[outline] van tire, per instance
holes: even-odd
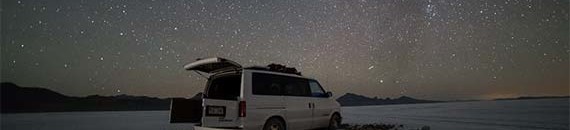
[[[340,128],[342,119],[339,114],[335,113],[334,113],[329,122],[328,130],[335,130]]]
[[[281,119],[273,117],[273,118],[268,119],[264,125],[263,130],[286,130],[285,123]]]

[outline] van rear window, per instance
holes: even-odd
[[[240,96],[241,79],[241,75],[236,74],[234,75],[225,75],[220,77],[216,77],[210,81],[209,86],[207,90],[207,94],[205,96],[206,98],[213,99],[233,100],[237,100],[237,97]]]
[[[271,74],[257,73],[252,73],[253,84],[252,85],[252,93],[258,95],[275,95],[298,96],[311,96],[311,91],[309,87],[308,81],[307,79],[285,76]]]

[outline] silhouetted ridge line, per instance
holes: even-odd
[[[142,96],[132,96],[126,95],[106,96],[92,95],[85,97],[73,97],[64,95],[45,88],[21,87],[12,83],[1,83],[0,89],[1,95],[1,113],[8,113],[33,112],[52,112],[75,111],[118,111],[141,110],[169,110],[170,99],[164,99]]]
[[[400,104],[404,104],[425,103],[432,103],[439,102],[441,101],[436,101],[424,100],[416,99],[406,96],[402,96],[398,98],[394,99],[386,98],[387,99],[371,98],[364,96],[351,93],[346,93],[346,94],[338,98],[337,100],[341,105],[342,106],[356,106],[375,105],[379,105]]]

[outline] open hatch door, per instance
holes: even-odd
[[[213,73],[225,71],[230,70],[236,70],[241,68],[243,67],[239,64],[233,61],[222,58],[216,57],[213,58],[201,59],[199,59],[194,62],[188,64],[183,67],[187,70],[191,70],[200,71],[206,73]]]
[[[171,99],[170,114],[170,123],[200,123],[202,116],[202,108],[203,110],[202,104],[202,100],[200,99],[193,99],[177,98],[173,98]]]
[[[171,99],[170,110],[170,123],[200,123],[202,116],[202,109],[203,109],[202,105],[203,93],[198,93],[193,97],[189,99],[185,98],[173,98]]]

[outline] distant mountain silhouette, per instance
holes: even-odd
[[[431,103],[440,102],[440,101],[420,100],[405,96],[402,96],[398,98],[394,99],[387,98],[385,99],[371,98],[364,96],[351,93],[346,93],[346,94],[336,99],[341,104],[341,106],[356,106],[375,105],[379,105],[400,104],[404,104],[425,103]]]
[[[561,98],[570,98],[570,96],[537,96],[533,97],[529,96],[522,96],[524,97],[510,98],[503,98],[493,99],[496,100],[522,100],[537,99],[546,99]]]
[[[1,83],[0,89],[1,95],[1,113],[8,113],[31,112],[51,112],[74,111],[115,111],[138,110],[169,110],[170,99],[163,99],[141,96],[117,95],[119,96],[103,96],[95,95],[84,97],[74,97],[63,95],[59,93],[43,88],[21,87],[12,83]]]
[[[163,99],[153,97],[121,95],[113,96],[105,96],[93,95],[85,97],[74,97],[61,94],[45,88],[21,87],[12,83],[0,83],[0,112],[3,113],[40,112],[54,112],[77,111],[121,111],[144,110],[169,110],[172,97]],[[415,99],[410,97],[404,96],[395,99],[385,98],[387,99],[373,98],[351,93],[346,93],[346,94],[336,99],[342,106],[353,106],[376,105],[403,104],[425,103],[429,103],[442,102],[440,101],[435,101]],[[543,97],[525,97],[498,99],[494,100],[517,100],[534,99],[557,98],[570,98],[569,96],[545,96]],[[200,100],[202,93],[198,93],[193,97],[187,100]],[[181,101],[187,98],[175,98]]]
[[[12,83],[1,83],[0,89],[1,95],[1,113],[8,113],[33,112],[53,112],[76,111],[119,111],[142,110],[169,110],[171,98],[161,99],[152,97],[140,96],[119,95],[115,96],[105,96],[93,95],[85,97],[74,97],[61,94],[45,88],[21,87]],[[432,103],[437,101],[420,100],[405,96],[394,99],[383,99],[371,98],[351,93],[347,93],[336,100],[343,106],[381,105],[394,104],[427,103]],[[201,93],[197,93],[192,99],[197,100],[201,97]]]

